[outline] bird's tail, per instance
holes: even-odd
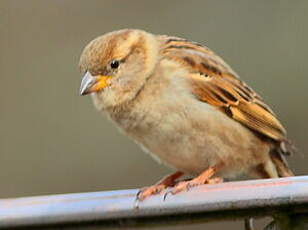
[[[294,174],[292,171],[289,167],[287,162],[285,158],[285,155],[290,155],[294,152],[297,151],[295,147],[288,141],[283,141],[285,142],[281,142],[279,147],[273,149],[270,154],[272,162],[273,162],[276,167],[279,177],[287,177],[294,176]]]

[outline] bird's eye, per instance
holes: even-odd
[[[112,60],[110,64],[111,68],[113,69],[117,69],[119,67],[120,63],[118,60]]]

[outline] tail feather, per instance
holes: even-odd
[[[277,170],[279,177],[287,177],[294,176],[294,174],[290,168],[289,167],[284,155],[285,155],[285,152],[280,148],[278,149],[273,149],[270,154],[271,159],[275,166]]]

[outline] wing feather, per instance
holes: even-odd
[[[192,86],[192,92],[198,99],[215,107],[237,121],[254,131],[276,141],[281,142],[286,141],[286,132],[284,128],[275,116],[272,110],[265,104],[260,96],[242,81],[239,78],[235,72],[218,56],[208,48],[199,44],[175,37],[158,36],[162,43],[162,53],[163,57],[180,63],[188,70],[188,77]]]

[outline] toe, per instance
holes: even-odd
[[[189,190],[189,182],[185,181],[183,182],[181,182],[176,185],[172,190],[171,192],[172,194],[176,194],[180,192]]]
[[[215,178],[210,179],[206,182],[209,184],[214,184],[223,183],[223,178],[219,177],[215,177]]]
[[[148,187],[140,190],[137,195],[137,199],[141,201],[142,201],[149,197],[153,195],[158,194],[165,189],[165,187],[161,185],[154,185],[149,187]]]

